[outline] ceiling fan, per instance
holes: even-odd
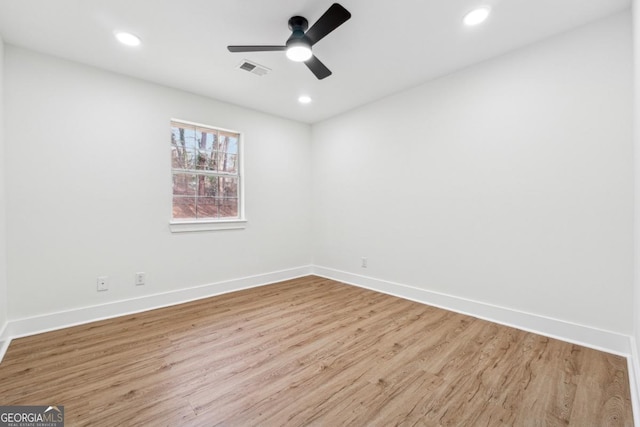
[[[286,51],[287,58],[297,62],[304,62],[317,78],[321,80],[331,75],[331,71],[312,53],[312,46],[330,33],[349,19],[351,15],[344,7],[337,3],[335,3],[309,28],[307,19],[300,16],[295,16],[289,19],[288,24],[292,34],[284,45],[227,46],[230,52]]]

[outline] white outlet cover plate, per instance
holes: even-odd
[[[108,289],[108,277],[106,276],[101,276],[97,278],[97,291],[107,291]]]
[[[139,286],[140,285],[144,285],[146,280],[146,273],[142,272],[138,272],[135,276],[135,284]]]

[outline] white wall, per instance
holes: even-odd
[[[93,305],[309,265],[310,261],[310,127],[190,94],[6,45],[5,80],[8,275],[9,319],[15,319]],[[171,190],[169,136],[169,118],[177,118],[242,131],[245,138],[246,213],[249,222],[246,230],[171,234],[168,227],[171,209]],[[96,292],[96,276],[109,275],[111,289],[105,293]],[[147,272],[147,286],[135,287],[133,280],[135,271]]]
[[[0,353],[3,346],[2,344],[3,332],[8,319],[7,314],[8,309],[7,294],[7,264],[6,241],[6,212],[5,181],[4,177],[5,171],[4,146],[4,115],[3,90],[4,86],[3,82],[4,66],[4,42],[0,36]]]
[[[403,284],[615,332],[630,334],[632,322],[633,179],[630,14],[618,15],[431,82],[313,126],[312,130],[314,265]],[[362,256],[368,257],[368,269],[359,267]]]
[[[638,370],[640,363],[638,359],[640,355],[640,246],[640,121],[637,116],[640,111],[640,0],[634,0],[632,4],[633,22],[633,36],[634,50],[633,54],[634,62],[634,118],[634,164],[635,182],[634,240],[634,317],[633,340],[635,345],[634,352],[634,366],[636,377],[640,374]],[[636,387],[640,386],[639,385],[636,378]]]

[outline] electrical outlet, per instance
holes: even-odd
[[[99,276],[97,279],[97,291],[101,292],[102,291],[108,291],[108,277],[106,276]]]
[[[367,257],[362,257],[361,260],[361,267],[363,268],[367,268],[368,262]]]
[[[135,285],[137,286],[144,285],[146,280],[146,273],[142,272],[137,272],[135,275]]]

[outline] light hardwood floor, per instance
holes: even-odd
[[[0,366],[0,404],[65,405],[66,426],[280,426],[284,425],[353,426],[633,426],[626,362],[624,358],[321,278],[312,276],[189,303],[14,340]]]

